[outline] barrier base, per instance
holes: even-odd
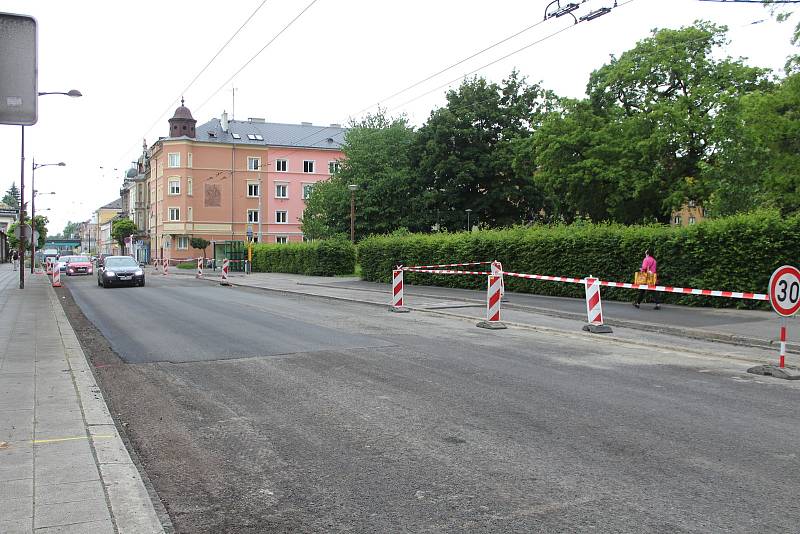
[[[800,370],[793,368],[786,367],[782,368],[776,365],[761,365],[752,367],[747,370],[748,373],[767,376],[771,376],[775,378],[790,380],[800,380]]]
[[[493,330],[507,329],[507,326],[501,322],[495,321],[481,321],[475,325],[480,328],[488,329]]]
[[[607,325],[600,325],[588,324],[583,326],[583,330],[593,333],[614,333],[611,327]]]
[[[221,281],[220,280],[219,285],[224,286],[230,286],[231,284],[227,281]]]
[[[388,311],[395,313],[409,313],[410,309],[403,307],[396,307],[392,306],[388,308]]]

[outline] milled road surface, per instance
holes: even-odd
[[[545,334],[519,329],[486,332],[468,321],[422,313],[392,314],[378,307],[252,290],[224,288],[195,280],[150,277],[146,288],[100,289],[92,278],[68,278],[59,295],[96,371],[105,395],[179,532],[797,532],[800,503],[798,400],[800,384],[745,374],[747,362],[694,356],[613,342],[587,335]]]

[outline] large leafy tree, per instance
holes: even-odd
[[[133,220],[126,218],[116,219],[112,224],[111,237],[116,240],[120,247],[124,249],[125,245],[125,239],[131,235],[137,232],[137,227]]]
[[[545,189],[564,219],[570,219],[578,215],[598,220],[606,219],[629,223],[649,220],[668,221],[671,211],[689,200],[707,202],[720,186],[719,173],[715,172],[737,134],[735,117],[743,94],[770,87],[765,70],[747,66],[740,60],[716,58],[713,53],[725,43],[726,28],[698,21],[694,26],[677,29],[654,30],[653,35],[591,74],[587,90],[589,97],[586,101],[569,103],[562,112],[548,117],[530,147],[537,161],[536,182]]]
[[[78,234],[78,228],[81,223],[77,222],[68,221],[63,230],[62,235],[66,238],[70,238]]]
[[[464,81],[459,88],[446,93],[447,105],[432,112],[426,124],[419,130],[412,154],[412,163],[421,177],[429,213],[438,213],[437,219],[445,228],[457,229],[465,227],[464,211],[470,209],[481,222],[489,226],[510,225],[527,219],[542,208],[543,200],[529,173],[521,172],[514,165],[516,139],[530,135],[554,101],[553,95],[513,73],[499,85],[477,77]]]
[[[410,166],[409,151],[414,138],[414,132],[404,117],[390,118],[380,109],[377,113],[368,115],[361,121],[352,123],[347,133],[342,149],[345,157],[335,175],[329,180],[315,184],[302,218],[303,234],[312,239],[330,237],[339,234],[349,235],[351,191],[348,186],[355,185],[359,188],[354,192],[356,209],[356,235],[361,237],[375,233],[388,233],[402,226],[416,230],[429,230],[430,221],[422,207],[422,199],[418,182]]]

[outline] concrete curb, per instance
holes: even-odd
[[[137,467],[131,458],[118,432],[101,391],[96,382],[86,357],[59,301],[55,291],[51,288],[48,293],[52,309],[64,347],[67,364],[77,391],[85,424],[97,466],[105,488],[110,512],[118,532],[125,534],[164,533],[165,529],[157,513]]]

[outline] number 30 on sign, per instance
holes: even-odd
[[[800,270],[792,266],[785,265],[779,268],[772,274],[769,284],[769,296],[771,304],[776,313],[782,316],[787,317],[792,316],[797,313],[800,308]]]

